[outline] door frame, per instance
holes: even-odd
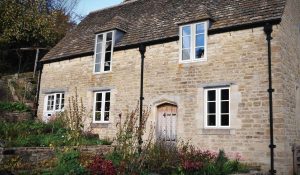
[[[155,107],[155,117],[156,121],[155,128],[155,140],[158,140],[159,136],[158,138],[158,129],[157,125],[158,127],[159,117],[159,110],[158,112],[159,107],[164,106],[164,105],[176,107],[176,124],[175,122],[176,132],[175,141],[169,141],[172,142],[177,142],[178,138],[178,112],[179,114],[178,109],[178,105],[176,103],[167,101],[163,101],[165,102],[158,103]]]

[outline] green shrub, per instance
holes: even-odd
[[[107,142],[108,141],[103,141],[99,139],[97,135],[89,136],[83,133],[79,133],[80,135],[75,139],[69,134],[77,134],[77,132],[74,132],[64,126],[61,120],[53,121],[48,123],[44,123],[39,121],[28,120],[30,121],[17,122],[13,123],[5,122],[0,122],[0,139],[6,142],[5,147],[37,147],[60,146],[66,146],[89,145],[99,145]]]
[[[13,102],[15,103],[7,102],[0,102],[0,111],[18,112],[29,112],[30,110],[30,108],[24,104],[19,102]]]
[[[67,150],[63,152],[58,152],[57,155],[58,160],[56,165],[49,173],[45,173],[45,174],[58,175],[83,175],[87,174],[87,172],[84,167],[82,167],[79,160],[80,160],[80,154],[78,151],[72,150]]]

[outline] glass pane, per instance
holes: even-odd
[[[105,102],[105,111],[110,111],[110,102]]]
[[[111,41],[106,43],[106,49],[105,47],[106,51],[111,51],[112,47],[112,42]]]
[[[107,92],[106,95],[105,99],[106,101],[110,101],[110,92]]]
[[[100,64],[95,64],[95,72],[100,72]]]
[[[215,101],[216,99],[216,91],[214,90],[209,90],[207,93],[207,97],[208,101]]]
[[[184,36],[191,35],[191,27],[190,26],[186,26],[182,28],[182,35]]]
[[[63,98],[61,104],[62,102],[61,106],[61,109],[65,108],[64,107],[64,100]]]
[[[102,35],[98,35],[97,39],[97,43],[99,43],[103,42],[103,35],[101,34]]]
[[[228,101],[225,101],[221,102],[221,113],[229,113],[229,102]]]
[[[102,103],[100,102],[96,102],[96,106],[95,111],[101,111],[101,107]]]
[[[96,101],[102,101],[102,93],[97,93],[96,96]]]
[[[196,35],[196,47],[203,46],[204,47],[205,38],[204,34],[199,34],[201,35]]]
[[[101,121],[101,112],[95,112],[95,121]]]
[[[95,63],[99,63],[100,65],[101,59],[101,52],[100,54],[96,54],[96,58]]]
[[[111,61],[111,52],[106,52],[105,57],[105,62],[110,61]]]
[[[107,33],[107,39],[105,40],[109,41],[112,41],[112,32],[108,32],[110,33]]]
[[[105,62],[104,69],[104,71],[110,71],[110,68],[111,62]]]
[[[184,49],[182,52],[182,60],[189,60],[190,58],[190,49]]]
[[[207,111],[209,114],[214,113],[216,113],[216,102],[208,102],[208,109],[207,110],[209,111]]]
[[[191,38],[188,36],[184,37],[182,39],[182,48],[185,49],[187,48],[188,50],[190,47],[190,42]]]
[[[109,112],[105,112],[104,122],[105,121],[109,121]]]
[[[196,34],[203,33],[205,32],[205,28],[203,23],[199,24],[197,24],[196,27]]]
[[[222,115],[221,118],[221,126],[229,126],[229,115]]]
[[[208,119],[207,124],[209,126],[216,126],[216,116],[214,115],[208,115],[207,121]]]
[[[199,47],[201,48],[196,48],[195,51],[195,57],[196,59],[199,58],[197,59],[202,58],[204,57],[204,51],[205,53],[204,48],[205,47]]]
[[[221,100],[229,100],[229,89],[222,89],[221,92]]]
[[[102,52],[102,43],[98,43],[96,47],[96,53],[98,53]]]

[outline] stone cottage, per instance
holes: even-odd
[[[239,152],[246,161],[260,166],[262,170],[267,172],[270,168],[270,152],[269,148],[270,138],[269,113],[268,46],[264,26],[268,23],[273,26],[271,45],[272,71],[273,80],[272,85],[275,90],[273,94],[273,102],[275,157],[275,167],[278,174],[293,174],[293,161],[292,146],[300,144],[300,0],[128,0],[118,5],[90,13],[76,28],[65,36],[41,61],[42,66],[40,79],[38,117],[45,120],[54,113],[63,110],[68,104],[67,99],[75,94],[75,88],[90,113],[90,125],[93,131],[102,137],[114,137],[119,113],[125,113],[135,108],[140,98],[141,58],[139,46],[143,44],[146,48],[144,63],[144,106],[151,106],[151,113],[148,121],[156,126],[155,135],[171,141],[186,140],[201,148],[214,150],[223,149],[229,153]]]

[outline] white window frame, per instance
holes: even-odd
[[[105,103],[106,93],[110,92],[110,99],[109,104],[110,102],[110,108],[111,106],[111,91],[109,90],[105,91],[100,91],[94,92],[93,110],[93,123],[110,123],[111,114],[111,110],[109,108],[109,119],[108,121],[104,121],[105,113]],[[101,110],[102,108],[101,113],[101,119],[100,121],[96,121],[95,119],[96,115],[95,117],[96,109],[96,98],[97,94],[99,94],[102,93],[102,99]]]
[[[112,71],[112,66],[113,54],[115,42],[115,30],[111,31],[109,31],[97,34],[96,34],[95,38],[94,55],[93,70],[93,74],[97,74],[108,73]],[[106,49],[105,47],[107,39],[107,35],[108,33],[112,33],[112,42],[111,57],[110,70],[108,71],[104,71],[105,57],[106,53]],[[101,54],[100,71],[98,72],[95,71],[96,57],[98,37],[99,35],[103,35],[103,40]]]
[[[209,22],[208,21],[204,21],[204,22],[195,23],[191,24],[187,24],[187,25],[180,26],[180,40],[179,38],[180,44],[180,52],[179,50],[180,56],[179,63],[187,63],[196,62],[207,61],[207,53],[208,49],[207,45],[208,33],[208,26]],[[205,29],[204,38],[204,57],[202,58],[196,59],[195,57],[196,39],[196,26],[199,24],[204,24],[204,31]],[[190,46],[191,52],[190,54],[191,56],[189,60],[183,60],[182,58],[182,54],[183,48],[182,50],[183,45],[182,41],[183,35],[182,29],[187,26],[190,26],[191,28],[191,41]]]
[[[57,112],[62,112],[64,111],[65,103],[65,93],[61,92],[59,93],[55,93],[47,94],[44,99],[44,116],[47,117],[48,117],[48,114],[51,114],[52,115],[56,113]],[[50,96],[54,96],[53,110],[49,110],[47,109],[48,105],[48,97]],[[60,98],[59,109],[56,109],[56,103],[57,95],[60,94]],[[64,99],[64,105],[62,109],[61,105],[62,107],[62,99]],[[64,98],[62,98],[62,95],[64,95]]]
[[[231,116],[230,111],[231,111],[230,107],[231,102],[230,87],[219,87],[217,88],[208,88],[204,90],[204,127],[208,129],[229,129],[231,125]],[[207,97],[208,91],[210,91],[211,90],[215,90],[216,92],[216,126],[208,126],[208,117],[207,108],[208,104]],[[228,89],[229,93],[229,114],[228,112],[229,118],[229,125],[227,126],[221,126],[221,90],[225,90],[223,89]]]

